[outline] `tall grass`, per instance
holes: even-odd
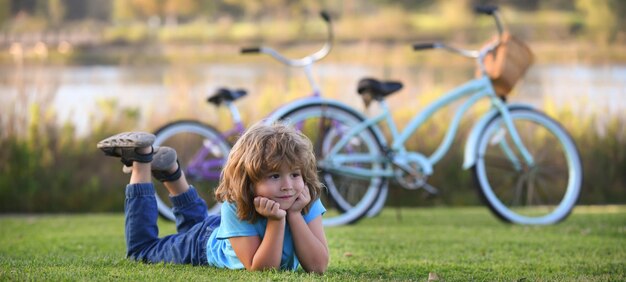
[[[115,188],[122,187],[125,181],[119,177],[121,168],[102,161],[102,155],[94,149],[96,142],[112,133],[130,129],[136,126],[137,118],[133,111],[121,111],[115,110],[101,122],[94,122],[92,134],[81,138],[74,138],[74,125],[66,124],[58,128],[52,121],[42,121],[36,118],[37,113],[32,110],[29,126],[29,135],[22,137],[15,135],[0,139],[0,161],[0,202],[2,212],[66,212],[119,210],[122,206]]]
[[[166,116],[151,114],[131,108],[123,108],[114,100],[100,101],[97,113],[91,117],[89,135],[76,137],[73,124],[57,125],[54,110],[49,105],[54,95],[50,94],[44,97],[34,97],[26,90],[15,96],[14,107],[10,112],[7,104],[3,105],[7,113],[5,123],[13,126],[4,127],[0,148],[0,212],[50,212],[119,211],[123,204],[118,192],[127,181],[127,176],[120,173],[121,168],[111,159],[104,157],[95,147],[96,141],[117,132],[137,129],[151,131],[167,122],[182,118],[206,117],[204,108],[192,102],[199,98],[190,89],[195,82],[193,76],[186,75],[183,68],[166,75],[165,82],[173,93]],[[556,107],[547,99],[543,107],[549,115],[562,122],[577,142],[583,161],[585,175],[580,204],[626,203],[626,174],[626,150],[625,121],[618,117],[610,117],[604,131],[597,130],[596,115],[576,116],[570,108]],[[480,104],[463,123],[450,151],[438,165],[429,183],[441,189],[441,195],[433,199],[429,198],[421,191],[409,191],[393,187],[387,204],[402,206],[427,205],[474,205],[479,203],[469,172],[461,169],[465,138],[477,115],[486,109],[486,105]],[[238,104],[247,125],[262,118],[286,101],[301,97],[306,84],[303,77],[279,78],[283,74],[277,74],[268,81],[262,82],[259,92]],[[407,141],[408,148],[426,153],[433,152],[443,137],[455,108],[453,106],[437,114]],[[401,128],[419,110],[441,94],[443,87],[433,87],[415,97],[406,94],[390,97],[390,103],[394,109],[394,118]],[[360,101],[354,100],[355,94],[338,94],[342,82],[327,80],[324,85],[329,97],[349,103],[365,113],[378,111],[375,106],[365,109]],[[230,123],[227,111],[223,110],[213,111],[208,122],[225,130]],[[42,87],[34,85],[16,88]],[[52,87],[48,93],[55,93]]]
[[[115,101],[104,101],[100,103],[99,114],[93,114],[91,122],[92,134],[76,139],[75,125],[68,123],[58,125],[56,113],[52,105],[58,89],[59,81],[47,76],[42,65],[29,66],[28,71],[19,64],[7,80],[13,91],[6,94],[4,103],[0,105],[2,112],[2,128],[0,138],[0,212],[58,212],[103,211],[120,210],[122,204],[108,185],[121,186],[125,182],[119,176],[119,168],[106,163],[101,162],[101,157],[95,149],[95,142],[112,133],[137,127],[139,117],[137,111],[130,109],[120,109]]]
[[[616,117],[607,119],[603,115],[596,113],[584,119],[578,118],[572,110],[563,110],[559,111],[548,106],[547,112],[562,122],[576,141],[583,161],[584,171],[582,201],[592,203],[622,203],[626,197],[626,177],[624,173],[626,169],[626,119]],[[602,122],[606,125],[599,127]]]

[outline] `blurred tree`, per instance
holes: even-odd
[[[136,16],[140,17],[141,20],[146,20],[156,16],[165,19],[165,25],[170,26],[177,26],[180,17],[191,17],[196,13],[199,6],[197,0],[133,0],[130,2]]]
[[[571,11],[575,10],[575,1],[567,0],[553,0],[549,1],[543,1],[539,3],[539,5],[538,9],[547,9],[562,10],[566,10]],[[518,2],[523,3],[523,0]]]
[[[10,10],[11,0],[0,0],[0,24],[5,22],[9,19],[11,14],[10,15],[11,8]]]
[[[134,11],[131,6],[130,6],[126,0],[114,0],[112,10],[111,19],[114,23],[127,22],[131,21],[135,19],[135,15]]]
[[[192,16],[198,6],[197,1],[195,0],[166,0],[161,7],[163,7],[163,11],[165,18],[165,24],[168,26],[176,26],[178,23],[179,17],[188,17]]]
[[[417,11],[431,6],[437,3],[437,1],[433,0],[374,0],[376,1],[371,1],[373,2],[380,6],[398,5],[407,10]]]
[[[161,4],[159,0],[131,0],[130,3],[128,1],[124,1],[131,6],[135,12],[135,15],[139,17],[144,20],[149,18],[153,16],[160,16],[160,8]]]
[[[95,19],[103,21],[109,20],[111,16],[111,9],[113,5],[113,1],[90,0],[86,0],[88,4],[87,5],[87,14],[89,18]]]
[[[584,19],[583,26],[588,36],[597,42],[607,43],[613,40],[617,31],[617,20],[615,12],[613,8],[618,5],[617,2],[623,2],[617,0],[613,1],[609,0],[576,0],[576,7],[582,14]]]
[[[264,4],[259,1],[233,0],[224,0],[224,2],[232,7],[240,7],[244,18],[253,20],[259,18],[263,16],[261,13],[264,7],[265,2]]]
[[[625,43],[626,41],[626,1],[619,1],[615,0],[612,5],[612,9],[616,16],[616,20],[617,22],[616,26],[617,32],[617,36],[616,40],[621,43]]]
[[[87,10],[88,1],[82,0],[63,0],[64,3],[67,8],[65,18],[67,20],[82,20],[87,18],[88,17]]]
[[[291,9],[291,16],[302,18],[303,15],[310,14],[313,12],[317,13],[323,9],[323,6],[318,2],[320,1],[312,0],[302,0],[297,2],[296,1],[297,5],[293,5]]]
[[[303,12],[318,11],[328,6],[315,0],[303,0],[299,1],[289,0],[277,0],[257,1],[235,0],[224,0],[224,4],[217,8],[220,10],[227,12],[234,12],[235,16],[239,10],[243,18],[250,20],[257,20],[263,17],[268,17],[279,20],[286,20],[301,16]],[[341,1],[344,2],[353,2],[351,1]]]
[[[465,29],[471,26],[473,18],[470,0],[442,0],[437,2],[437,7],[442,19],[445,20],[445,26],[453,31],[455,37],[455,41],[462,42],[466,42],[468,39],[468,34]]]
[[[36,4],[37,0],[11,0],[11,15],[15,15],[19,13],[23,13],[34,14]]]
[[[50,23],[52,27],[56,27],[60,26],[64,18],[65,14],[65,7],[62,2],[62,0],[48,0],[48,7],[47,11],[49,23]]]
[[[459,28],[467,26],[471,23],[472,20],[469,0],[443,0],[438,2],[438,8],[443,18],[450,27],[455,28]]]

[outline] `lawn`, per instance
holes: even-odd
[[[154,264],[150,265],[127,260],[125,254],[123,214],[33,215],[0,215],[0,281],[27,280],[147,280],[151,281],[182,280],[196,281],[203,280],[266,280],[327,280],[331,281],[394,280],[410,280],[427,281],[430,273],[436,274],[440,281],[530,281],[545,280],[626,281],[626,206],[607,206],[602,207],[578,207],[566,221],[554,226],[534,227],[503,224],[482,207],[460,208],[430,208],[398,209],[388,208],[378,217],[364,220],[355,225],[326,229],[331,255],[331,264],[325,276],[310,275],[300,271],[294,273],[274,271],[254,273],[184,265]],[[162,235],[173,232],[174,224],[163,221],[160,225]]]

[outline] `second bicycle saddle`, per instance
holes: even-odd
[[[380,81],[376,79],[370,78],[364,78],[359,81],[357,89],[358,93],[361,95],[365,102],[366,106],[368,106],[372,99],[379,101],[385,97],[401,89],[404,85],[400,82],[392,81]]]
[[[247,94],[246,90],[240,89],[233,90],[225,88],[219,88],[214,94],[207,99],[207,101],[216,105],[217,106],[219,106],[222,102],[227,101],[233,101],[240,98],[245,96]]]

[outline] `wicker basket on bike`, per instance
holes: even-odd
[[[523,77],[525,73],[533,61],[533,54],[529,47],[522,41],[505,30],[500,36],[500,44],[494,49],[486,55],[484,60],[485,70],[492,82],[496,94],[502,97],[506,97],[510,92],[518,80]]]

